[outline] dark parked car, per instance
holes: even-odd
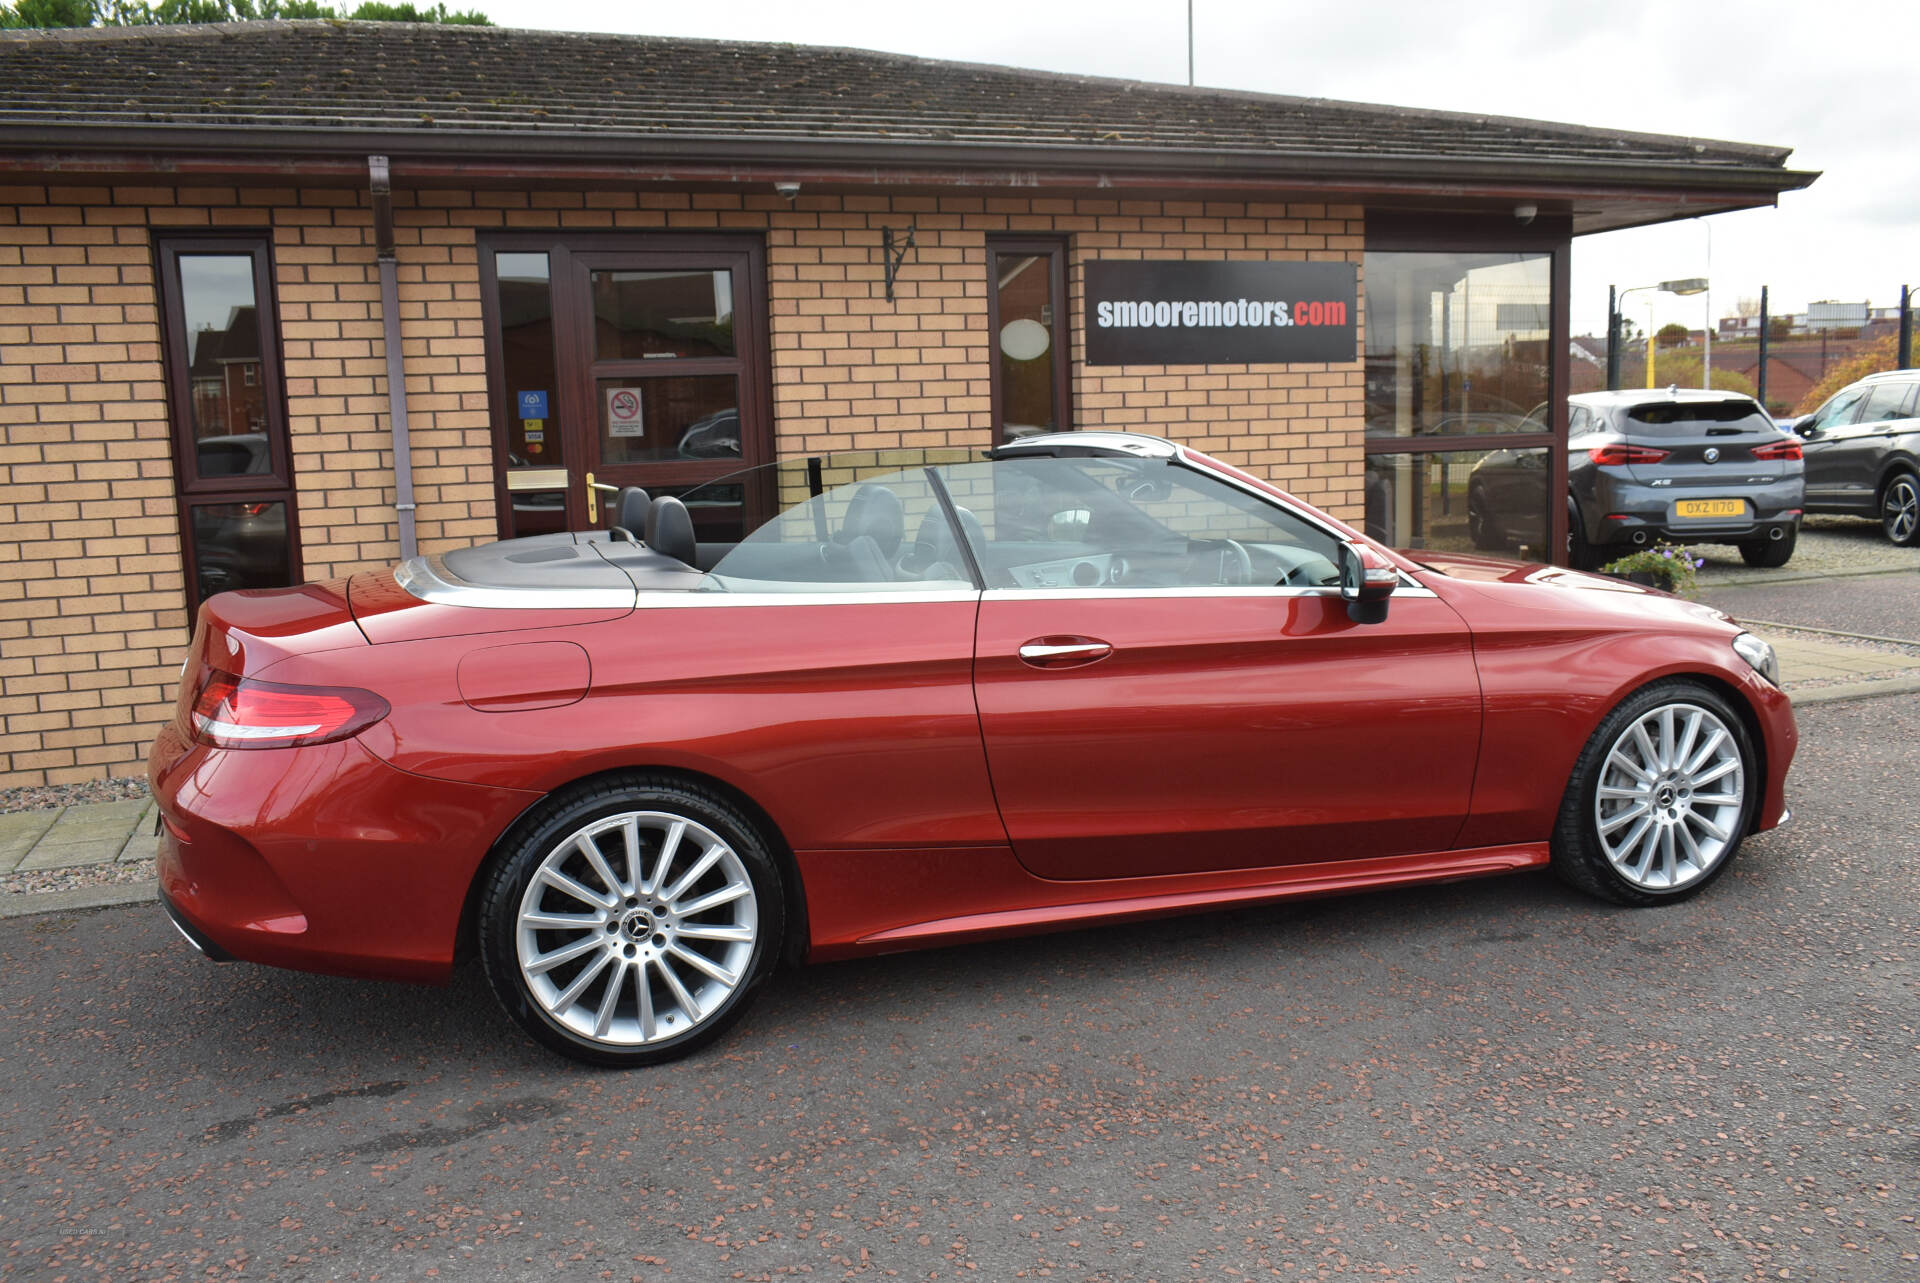
[[[1779,431],[1757,402],[1736,393],[1668,388],[1587,393],[1569,397],[1569,561],[1575,568],[1590,569],[1652,542],[1736,544],[1748,565],[1780,567],[1792,557],[1803,507],[1803,461],[1800,441]],[[1468,525],[1478,547],[1495,548],[1543,529],[1544,486],[1539,452],[1494,451],[1479,463],[1468,481]]]
[[[210,956],[361,976],[441,980],[472,955],[514,1020],[558,1052],[607,1065],[665,1060],[709,1041],[740,1013],[774,967],[1102,923],[1142,923],[1160,916],[1552,866],[1577,887],[1624,905],[1672,904],[1712,883],[1747,835],[1779,825],[1797,732],[1770,647],[1715,610],[1591,575],[1470,555],[1398,555],[1252,476],[1163,439],[1086,431],[1026,438],[978,459],[956,449],[784,460],[714,487],[780,496],[781,510],[736,544],[697,541],[692,496],[645,502],[644,537],[547,535],[418,557],[393,570],[272,592],[219,594],[202,607],[174,721],[157,737],[149,768],[162,820],[159,891],[182,934]],[[640,521],[637,492],[618,504],[623,520]]]
[[[1905,547],[1920,543],[1920,371],[1906,370],[1872,375],[1838,392],[1812,414],[1798,420],[1793,429],[1803,441],[1806,472],[1806,509],[1811,512],[1877,517],[1888,540]]]

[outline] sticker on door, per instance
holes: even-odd
[[[639,437],[645,435],[641,401],[637,391],[625,388],[614,388],[607,391],[607,408],[608,434],[613,437]]]

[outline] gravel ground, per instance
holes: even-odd
[[[1905,569],[1920,571],[1920,548],[1900,548],[1885,540],[1878,521],[1840,516],[1811,516],[1804,519],[1793,557],[1786,566],[1774,569],[1746,567],[1735,545],[1695,544],[1694,554],[1707,560],[1698,575],[1703,590],[1715,584],[1778,583],[1796,579]]]
[[[118,863],[38,870],[0,875],[0,901],[7,897],[112,885],[132,884],[151,881],[156,878],[156,861],[152,858]]]
[[[59,808],[71,805],[139,799],[148,797],[148,785],[144,776],[132,777],[118,777],[58,785],[23,786],[0,791],[0,814]]]

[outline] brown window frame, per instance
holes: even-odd
[[[1054,302],[1050,349],[1055,355],[1053,366],[1054,431],[1074,431],[1074,418],[1071,391],[1071,362],[1066,263],[1070,245],[1069,238],[1059,236],[990,234],[986,237],[988,325],[990,384],[990,428],[995,445],[1006,442],[1002,408],[1002,391],[998,259],[1004,256],[1049,255],[1049,289]]]
[[[163,366],[167,385],[174,467],[174,494],[181,537],[183,582],[190,628],[201,603],[198,572],[199,556],[192,520],[193,508],[209,503],[285,503],[289,584],[302,583],[303,575],[296,497],[281,358],[281,340],[277,302],[273,287],[271,230],[264,229],[243,231],[224,230],[216,234],[181,231],[156,232],[153,243],[160,310]],[[260,376],[270,472],[209,477],[200,476],[193,413],[193,394],[179,266],[181,254],[247,256],[251,261],[260,350]]]

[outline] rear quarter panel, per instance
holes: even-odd
[[[390,700],[393,713],[360,738],[369,750],[404,771],[437,779],[546,793],[594,773],[637,767],[679,769],[718,778],[763,808],[795,849],[1006,843],[989,786],[971,684],[971,650],[977,599],[820,605],[643,607],[620,619],[387,642],[345,657],[327,653],[291,658],[266,675],[276,680],[362,686]],[[556,706],[480,711],[466,703],[457,677],[463,659],[482,650],[521,644],[531,659],[556,641],[584,649],[591,676],[586,697]],[[528,691],[543,692],[554,683],[530,668]]]

